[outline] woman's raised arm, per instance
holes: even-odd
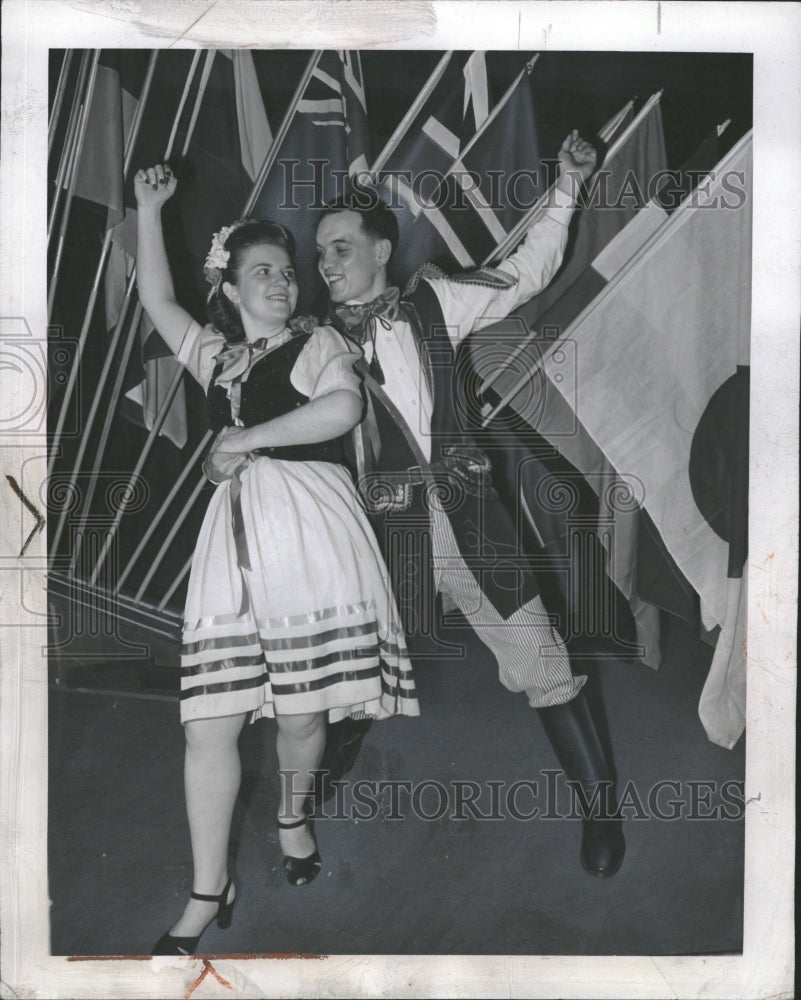
[[[137,267],[137,284],[142,305],[162,338],[173,353],[177,354],[188,329],[193,322],[191,315],[177,303],[164,241],[161,214],[163,206],[176,190],[177,180],[168,165],[156,165],[136,172],[134,184],[138,210]]]

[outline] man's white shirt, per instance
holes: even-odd
[[[498,266],[516,281],[512,287],[505,289],[438,278],[427,279],[438,298],[451,344],[455,350],[469,334],[502,319],[546,287],[561,263],[567,238],[567,230],[575,205],[573,197],[555,188],[551,193],[549,207],[542,218],[530,228],[521,246]],[[384,390],[403,416],[426,458],[430,458],[431,450],[430,437],[433,406],[414,335],[409,323],[399,317],[388,330],[379,320],[375,321],[375,347],[385,379]],[[369,340],[363,345],[367,362],[372,360],[373,346]]]

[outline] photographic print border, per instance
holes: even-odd
[[[44,235],[46,229],[47,61],[49,48],[150,47],[446,48],[642,51],[750,52],[754,53],[754,191],[747,727],[745,919],[743,955],[685,957],[441,956],[333,956],[322,959],[89,959],[78,961],[50,956],[47,875],[47,762],[46,559],[44,532],[38,531],[21,557],[19,541],[33,529],[33,516],[5,484],[24,465],[43,470],[44,437],[32,428],[38,408],[34,403],[17,433],[4,435],[4,511],[0,560],[4,581],[2,665],[2,996],[68,997],[267,996],[301,997],[368,996],[755,997],[792,996],[795,790],[799,256],[801,201],[797,182],[801,109],[799,105],[801,9],[798,4],[632,3],[413,3],[199,2],[7,0],[3,7],[2,151],[0,190],[3,339],[28,343],[32,356],[47,341]],[[3,372],[3,390],[13,402],[25,388]]]

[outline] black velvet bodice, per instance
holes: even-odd
[[[250,427],[271,420],[307,403],[310,399],[295,389],[290,380],[290,375],[301,352],[311,335],[300,333],[259,360],[250,370],[246,381],[242,382],[239,417],[245,427]],[[257,454],[278,459],[294,461],[323,461],[344,464],[343,436],[335,439],[309,444],[301,444],[258,449]],[[223,367],[219,363],[215,370],[207,396],[207,407],[209,426],[215,433],[224,427],[234,425],[227,388],[213,383]]]

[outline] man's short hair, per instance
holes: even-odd
[[[352,211],[360,215],[364,232],[374,242],[378,240],[389,240],[393,253],[399,238],[399,231],[397,219],[393,211],[373,191],[365,190],[360,192],[343,196],[328,204],[322,211],[320,219],[339,212]]]

